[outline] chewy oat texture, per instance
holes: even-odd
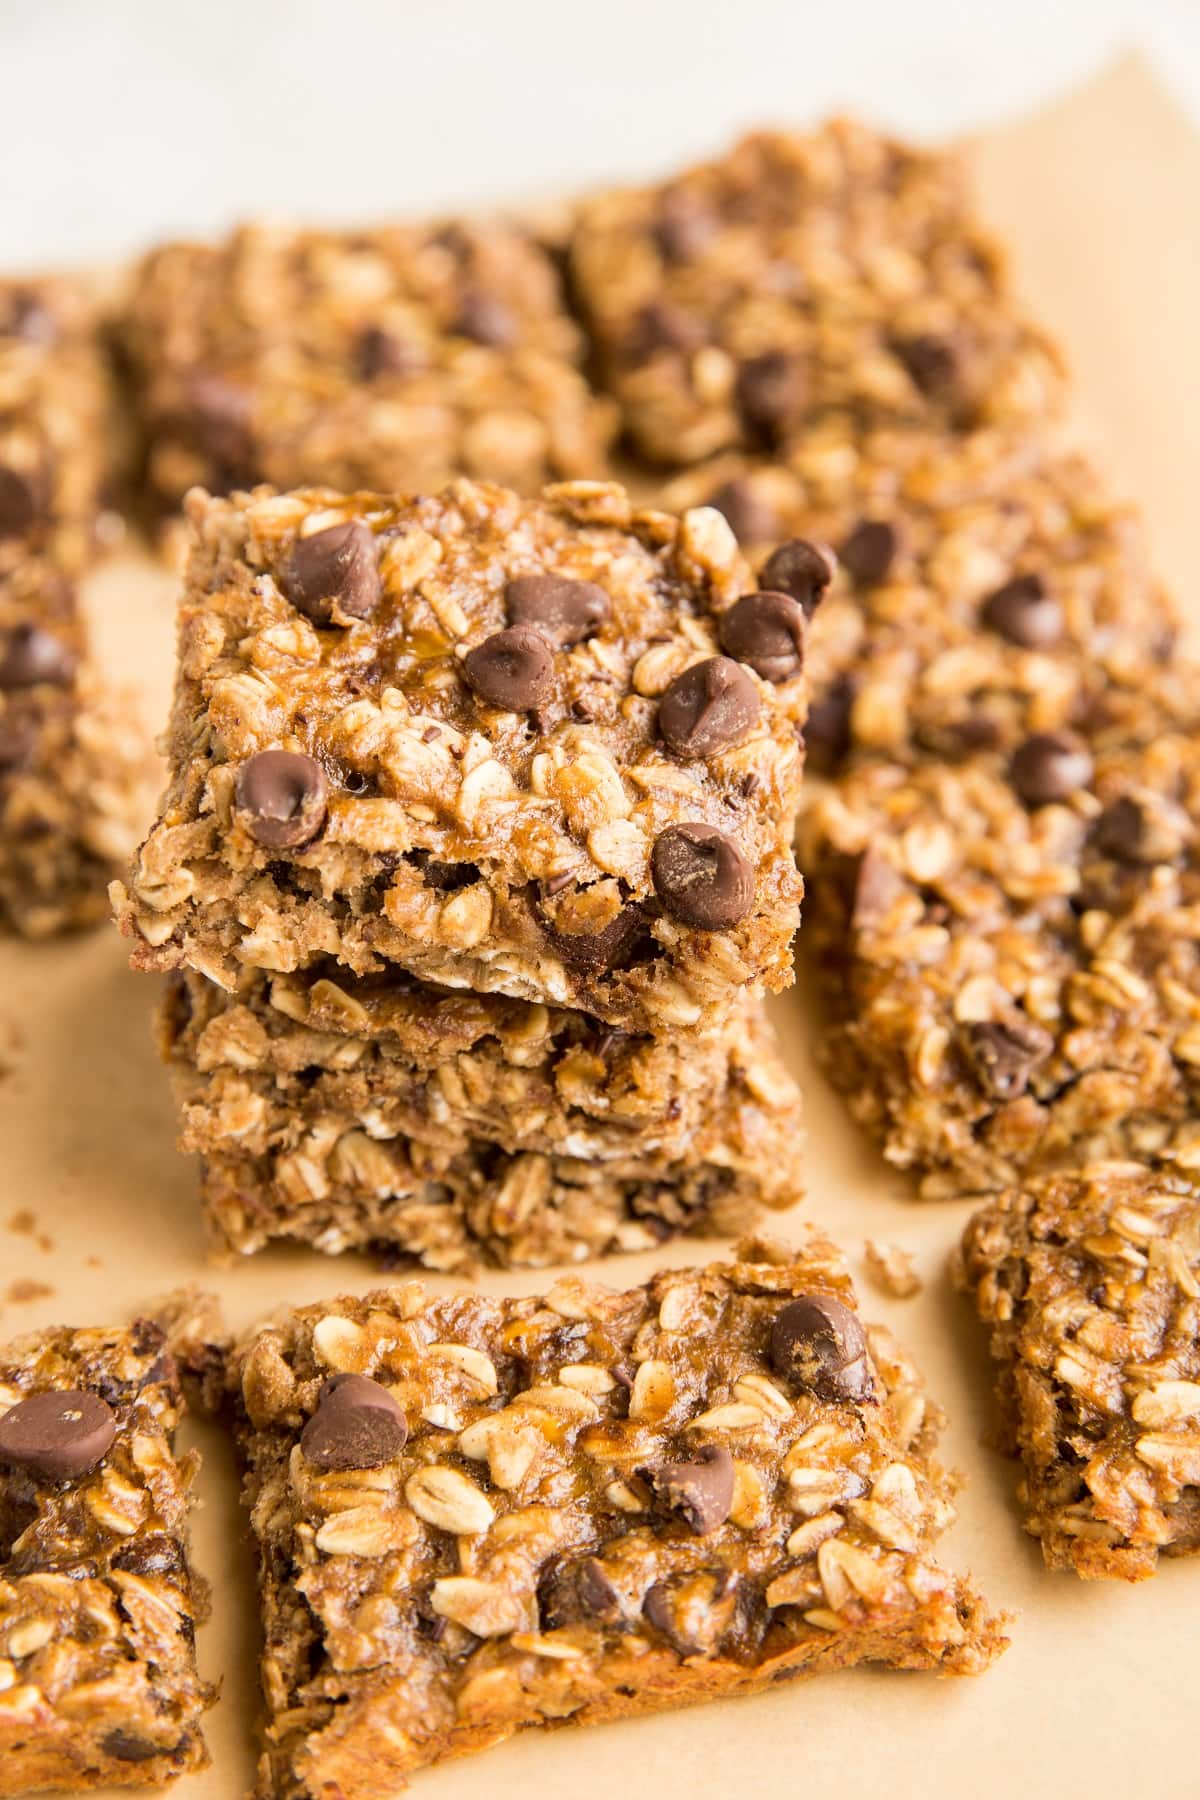
[[[59,1328],[27,1337],[0,1349],[0,1795],[64,1788],[156,1785],[207,1763],[199,1720],[212,1695],[196,1671],[193,1625],[206,1609],[205,1589],[188,1568],[187,1511],[193,1460],[177,1461],[172,1445],[182,1406],[177,1374],[159,1325],[143,1320],[128,1330]]]
[[[234,996],[194,973],[174,977],[160,1015],[160,1048],[168,1061],[182,1120],[181,1149],[200,1153],[206,1213],[218,1242],[247,1253],[274,1237],[299,1238],[328,1253],[364,1247],[386,1263],[414,1257],[431,1268],[460,1269],[475,1263],[550,1264],[615,1250],[646,1249],[681,1230],[737,1235],[759,1206],[790,1206],[802,1191],[803,1129],[798,1095],[758,1004],[747,1001],[719,1034],[662,1040],[622,1033],[585,1016],[502,997],[435,989],[392,975],[351,981],[335,967],[289,976],[245,973]]]
[[[963,1240],[962,1275],[985,1323],[999,1369],[1000,1443],[1023,1462],[1020,1493],[1028,1530],[1039,1539],[1049,1568],[1071,1568],[1085,1578],[1141,1579],[1154,1573],[1159,1556],[1195,1555],[1200,1542],[1200,1193],[1190,1178],[1164,1165],[1108,1162],[1007,1191],[971,1221]]]
[[[173,244],[154,250],[135,274],[121,322],[121,339],[144,441],[144,485],[155,506],[172,510],[195,483],[220,493],[265,481],[284,488],[320,483],[346,490],[428,491],[463,473],[532,491],[551,479],[603,475],[613,423],[611,403],[590,391],[582,375],[583,337],[567,312],[552,259],[527,230],[497,222],[456,221],[434,226],[396,225],[365,232],[323,232],[247,225],[221,245]]]
[[[421,1765],[497,1742],[529,1724],[608,1719],[755,1689],[787,1676],[866,1661],[967,1673],[982,1669],[1004,1646],[1002,1627],[969,1586],[932,1560],[930,1545],[951,1517],[946,1478],[931,1457],[936,1422],[910,1367],[885,1334],[863,1327],[838,1253],[816,1235],[798,1252],[747,1241],[733,1262],[663,1273],[624,1294],[561,1279],[544,1299],[426,1298],[417,1283],[298,1311],[252,1335],[232,1357],[231,1381],[261,1574],[267,1723],[259,1793],[274,1800],[381,1800]]]
[[[394,500],[317,491],[190,500],[193,547],[180,615],[179,674],[169,740],[171,781],[161,812],[115,902],[139,968],[192,968],[229,987],[244,967],[288,972],[332,956],[357,975],[397,966],[430,981],[580,1009],[620,1027],[656,1032],[715,1022],[749,989],[787,986],[801,888],[790,845],[801,770],[803,616],[793,603],[789,654],[764,676],[755,669],[758,626],[741,611],[738,657],[721,652],[726,621],[755,588],[724,519],[709,508],[676,517],[635,509],[619,486],[569,483],[527,502],[502,489],[459,481],[437,498]]]

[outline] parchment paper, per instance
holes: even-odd
[[[1012,1506],[1013,1469],[979,1444],[989,1411],[990,1379],[979,1330],[947,1279],[947,1260],[968,1208],[905,1203],[905,1186],[850,1129],[812,1063],[812,1015],[800,990],[775,1007],[807,1099],[810,1140],[810,1214],[844,1244],[860,1277],[863,1236],[894,1237],[914,1251],[927,1287],[913,1302],[865,1298],[914,1348],[951,1421],[945,1448],[969,1479],[944,1555],[975,1570],[992,1601],[1019,1611],[1011,1650],[985,1678],[958,1682],[873,1672],[824,1677],[760,1697],[587,1732],[531,1733],[501,1749],[421,1776],[418,1791],[432,1800],[547,1794],[594,1800],[635,1792],[777,1800],[782,1793],[905,1800],[944,1795],[1179,1799],[1200,1794],[1195,1728],[1200,1563],[1168,1565],[1154,1581],[1130,1589],[1047,1575]],[[81,1324],[128,1317],[150,1298],[190,1279],[214,1286],[238,1326],[280,1303],[362,1290],[377,1278],[363,1261],[278,1251],[225,1270],[205,1268],[191,1166],[174,1153],[172,1108],[147,1035],[153,983],[127,973],[122,944],[108,932],[39,950],[0,946],[0,1334],[58,1320]],[[1126,61],[1069,101],[978,146],[985,209],[1010,240],[1023,288],[1068,346],[1088,427],[1119,484],[1147,507],[1163,569],[1191,603],[1200,429],[1200,143],[1143,66]],[[214,1584],[213,1620],[200,1634],[201,1663],[224,1687],[208,1728],[214,1767],[177,1787],[182,1800],[235,1800],[251,1782],[256,1691],[253,1587],[228,1455],[216,1433],[190,1426],[206,1454],[196,1521],[196,1561]],[[151,719],[164,717],[171,658],[171,577],[130,555],[98,574],[89,593],[103,655],[140,690]],[[611,1263],[598,1274],[616,1283],[641,1279],[653,1261],[684,1262],[707,1251],[687,1244]],[[533,1291],[546,1276],[485,1276],[489,1290]],[[21,1209],[33,1210],[42,1240],[7,1226]]]

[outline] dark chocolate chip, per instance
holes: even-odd
[[[777,442],[782,430],[798,413],[804,401],[805,385],[803,365],[797,357],[782,351],[771,351],[748,359],[740,364],[735,381],[735,396],[739,411],[751,432],[771,443]]]
[[[541,919],[542,928],[550,944],[564,962],[576,968],[591,971],[609,970],[621,964],[628,951],[643,935],[645,922],[641,907],[634,902],[622,908],[608,924],[594,932],[569,932],[554,926],[546,917]]]
[[[325,821],[327,801],[327,781],[321,766],[309,755],[283,750],[271,750],[258,753],[242,764],[237,775],[235,795],[237,809],[244,815],[247,830],[257,843],[268,848],[300,848],[316,837]]]
[[[723,514],[740,545],[762,544],[770,541],[777,535],[779,523],[776,509],[747,477],[736,477],[722,484],[710,494],[706,503]]]
[[[1016,1099],[1026,1092],[1031,1075],[1054,1051],[1054,1040],[1048,1031],[1030,1019],[1012,1018],[1002,1022],[980,1021],[967,1025],[962,1041],[968,1063],[980,1088],[991,1097],[1004,1101]]]
[[[715,931],[732,929],[750,910],[754,899],[754,871],[741,850],[728,836],[712,826],[697,823],[670,826],[657,837],[651,854],[651,871],[654,887],[666,911],[683,924],[698,929]]]
[[[43,683],[61,686],[69,685],[76,667],[75,654],[54,635],[31,623],[26,623],[16,627],[0,640],[0,689],[11,690],[33,687]]]
[[[661,198],[655,235],[661,252],[668,262],[678,264],[687,262],[702,255],[715,236],[718,228],[718,218],[705,203],[684,190],[669,190]]]
[[[1056,731],[1031,735],[1013,754],[1010,765],[1010,780],[1019,797],[1030,807],[1066,801],[1088,786],[1094,771],[1093,759],[1085,744],[1070,732]]]
[[[588,637],[606,623],[611,614],[611,600],[605,589],[593,582],[568,578],[552,574],[517,576],[506,584],[505,599],[511,625],[532,627],[559,649],[570,648]]]
[[[42,1391],[19,1402],[0,1418],[0,1462],[54,1480],[78,1478],[94,1470],[110,1449],[116,1434],[116,1420],[112,1409],[99,1395],[81,1389]]]
[[[382,589],[378,565],[376,538],[368,526],[360,520],[347,520],[295,540],[281,576],[284,592],[295,607],[316,624],[325,625],[369,617],[378,603]]]
[[[547,1566],[538,1585],[539,1618],[543,1629],[552,1630],[579,1623],[619,1624],[624,1616],[621,1595],[596,1557],[586,1556],[578,1559],[556,1558]]]
[[[104,1752],[115,1760],[130,1763],[145,1763],[160,1757],[169,1757],[171,1749],[140,1737],[121,1728],[115,1728],[105,1734],[101,1744]]]
[[[658,726],[665,743],[675,754],[687,758],[709,757],[742,741],[762,716],[759,694],[752,680],[739,663],[728,657],[713,657],[688,667],[668,685],[659,702]]]
[[[885,581],[899,547],[898,533],[893,525],[883,520],[864,519],[854,526],[838,552],[839,561],[852,581],[859,586],[873,586]]]
[[[36,483],[28,476],[6,466],[0,466],[0,538],[20,535],[29,530],[36,521],[39,509],[39,500]]]
[[[552,652],[541,632],[529,625],[518,625],[493,634],[465,655],[462,666],[465,678],[475,693],[489,705],[511,711],[524,711],[540,706],[551,698],[554,688],[554,666]]]
[[[356,360],[361,377],[367,381],[388,375],[405,376],[417,373],[426,365],[419,349],[408,340],[381,326],[371,325],[363,330],[358,340]]]
[[[663,349],[689,354],[705,344],[707,335],[704,325],[684,310],[665,301],[650,301],[640,309],[634,320],[630,346],[635,358],[645,358]]]
[[[786,681],[799,674],[803,666],[805,642],[805,612],[799,601],[786,592],[764,591],[740,597],[719,619],[719,635],[722,648],[732,657],[752,668],[759,676],[774,683]]]
[[[920,334],[895,341],[894,349],[914,384],[923,395],[932,400],[943,401],[954,398],[959,384],[960,360],[955,346],[949,339],[931,334]]]
[[[695,1535],[707,1535],[728,1518],[733,1503],[735,1470],[733,1459],[727,1447],[708,1444],[694,1458],[641,1468],[636,1472],[648,1483],[657,1506],[664,1511],[678,1514]]]
[[[864,1330],[856,1315],[837,1299],[825,1294],[806,1294],[786,1304],[776,1317],[771,1329],[770,1358],[775,1371],[792,1385],[828,1401],[867,1401],[874,1397],[874,1383]]]
[[[1102,854],[1120,861],[1133,863],[1158,860],[1154,855],[1147,855],[1149,836],[1147,815],[1141,804],[1128,796],[1123,796],[1105,808],[1095,822],[1091,834],[1092,845]]]
[[[251,461],[252,443],[251,423],[253,402],[249,391],[223,376],[212,372],[200,372],[193,376],[189,387],[190,417],[194,433],[201,447],[226,470],[238,473],[248,470]]]
[[[853,742],[852,724],[855,695],[855,687],[851,678],[843,675],[836,678],[825,693],[815,696],[811,701],[803,733],[808,755],[808,763],[813,772],[829,774],[843,761]]]
[[[511,310],[501,299],[485,290],[476,288],[464,293],[453,327],[457,333],[487,347],[501,349],[511,347],[517,339],[517,325]]]
[[[872,929],[882,923],[905,884],[881,850],[875,846],[871,846],[858,858],[854,872],[850,922],[855,930]]]
[[[1043,580],[1038,574],[1027,574],[1014,578],[987,596],[982,604],[981,617],[986,625],[1013,644],[1030,649],[1050,649],[1061,641],[1064,623],[1061,605],[1047,590]]]
[[[317,1467],[328,1470],[371,1469],[396,1459],[408,1438],[406,1417],[390,1392],[380,1383],[363,1375],[343,1374],[331,1378],[322,1387],[317,1410],[305,1425],[300,1442],[303,1455]]]
[[[823,599],[836,570],[836,559],[831,551],[824,546],[801,538],[795,538],[785,542],[776,549],[760,572],[759,579],[761,589],[787,594],[800,603],[807,618],[811,617]]]
[[[113,1568],[142,1576],[182,1574],[185,1566],[183,1555],[177,1542],[165,1533],[152,1533],[142,1537],[136,1537],[112,1554],[111,1563]]]

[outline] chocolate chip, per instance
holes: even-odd
[[[26,623],[16,627],[0,640],[0,690],[12,690],[33,687],[43,683],[61,686],[69,685],[76,667],[75,654],[56,637],[34,624]]]
[[[517,335],[516,321],[509,307],[496,296],[482,289],[468,289],[464,294],[452,329],[459,334],[487,347],[501,349],[510,347],[515,343]]]
[[[541,632],[528,625],[519,625],[493,634],[467,654],[462,665],[465,678],[475,693],[490,705],[510,711],[525,711],[539,706],[550,699],[554,689],[554,668],[552,652]]]
[[[920,334],[895,341],[894,349],[914,384],[923,395],[933,400],[946,400],[954,397],[959,384],[960,364],[958,352],[949,339],[930,334]]]
[[[12,290],[0,304],[0,333],[17,336],[28,343],[50,346],[57,342],[60,334],[58,322],[51,311],[33,291]]]
[[[30,477],[8,467],[0,466],[0,538],[20,535],[30,529],[36,521],[39,508],[37,486]]]
[[[1010,765],[1010,780],[1019,797],[1030,807],[1066,801],[1088,786],[1094,770],[1092,756],[1082,741],[1067,731],[1032,734],[1013,754]]]
[[[650,301],[640,309],[633,322],[630,348],[636,358],[644,358],[662,350],[674,350],[688,355],[706,343],[707,333],[704,325],[682,309],[664,301]]]
[[[0,716],[0,773],[24,767],[28,764],[37,742],[37,727],[33,719],[6,715]]]
[[[670,190],[661,197],[655,235],[663,256],[671,263],[684,263],[700,256],[715,237],[718,227],[718,218],[706,204],[685,190]]]
[[[845,675],[836,678],[825,693],[812,698],[804,728],[804,740],[807,746],[809,766],[817,773],[831,773],[844,759],[853,744],[852,724],[855,693],[853,680]]]
[[[682,758],[705,758],[740,742],[753,729],[762,714],[759,695],[750,676],[730,657],[713,657],[690,666],[671,682],[659,700],[658,728],[668,747]]]
[[[729,1450],[723,1446],[709,1445],[702,1449],[695,1458],[640,1468],[637,1472],[648,1484],[659,1509],[680,1515],[690,1530],[697,1535],[707,1535],[728,1518],[733,1503],[734,1485],[734,1462]]]
[[[406,376],[419,372],[424,366],[425,359],[419,349],[408,340],[381,326],[371,325],[363,330],[358,340],[356,357],[359,373],[364,380],[373,380],[386,375]]]
[[[748,359],[740,364],[735,381],[735,398],[743,420],[753,433],[773,444],[777,442],[781,432],[800,410],[805,396],[804,369],[798,358],[785,352],[771,351]]]
[[[774,683],[786,681],[799,674],[803,666],[805,642],[805,615],[801,604],[787,592],[765,591],[744,596],[720,616],[718,629],[722,648],[732,657],[752,668],[759,676]]]
[[[645,924],[642,908],[634,902],[621,909],[609,923],[595,932],[570,932],[560,929],[543,917],[540,921],[546,938],[562,960],[573,967],[593,971],[610,970],[621,963],[629,950],[643,935]]]
[[[1123,862],[1135,863],[1160,860],[1151,841],[1153,836],[1145,810],[1139,802],[1124,795],[1105,808],[1095,822],[1091,834],[1091,842],[1101,854]]]
[[[873,586],[885,581],[899,547],[898,533],[892,524],[882,520],[864,519],[855,525],[838,552],[839,560],[852,581],[858,586]]]
[[[131,1763],[145,1763],[160,1757],[167,1757],[170,1753],[168,1748],[132,1734],[121,1728],[116,1728],[106,1733],[102,1741],[103,1751],[115,1760]]]
[[[736,477],[718,487],[708,497],[707,504],[724,515],[740,545],[762,544],[771,541],[778,533],[778,516],[775,509],[750,480],[744,477]]]
[[[670,826],[657,837],[651,854],[651,871],[654,887],[667,912],[683,924],[701,930],[729,930],[751,909],[754,897],[754,871],[742,852],[728,836],[710,825],[696,823]]]
[[[40,1392],[19,1402],[0,1418],[0,1461],[35,1475],[57,1480],[79,1478],[95,1469],[110,1449],[116,1434],[116,1419],[111,1407],[95,1393],[75,1389]]]
[[[142,1576],[182,1574],[185,1566],[183,1556],[176,1541],[165,1533],[152,1533],[142,1537],[135,1538],[112,1555],[111,1562],[113,1568]]]
[[[321,1390],[318,1407],[303,1429],[299,1446],[309,1462],[324,1470],[372,1469],[396,1459],[409,1436],[405,1416],[395,1399],[381,1383],[363,1375],[341,1374],[328,1379]]]
[[[761,571],[759,579],[761,589],[789,595],[800,604],[806,617],[811,617],[825,595],[836,569],[836,559],[831,551],[822,545],[800,538],[794,538],[780,545],[773,553]]]
[[[995,1099],[1006,1101],[1017,1098],[1026,1092],[1030,1077],[1054,1051],[1054,1038],[1032,1020],[1013,1018],[1002,1022],[982,1021],[971,1023],[963,1034],[962,1042],[967,1061],[981,1090]]]
[[[871,929],[880,925],[887,916],[895,900],[904,889],[904,882],[882,851],[875,846],[870,846],[857,860],[854,870],[851,909],[851,923],[855,930]]]
[[[620,1593],[596,1557],[586,1556],[574,1560],[558,1557],[551,1561],[538,1584],[539,1619],[544,1630],[554,1630],[577,1623],[617,1624],[623,1621],[624,1611]]]
[[[1064,623],[1061,605],[1047,590],[1043,580],[1038,574],[1028,574],[1014,578],[987,596],[982,604],[981,617],[986,625],[1010,642],[1024,648],[1051,649],[1061,641]]]
[[[770,1359],[776,1372],[795,1386],[827,1401],[867,1401],[874,1397],[874,1380],[870,1365],[865,1334],[857,1316],[831,1295],[807,1294],[788,1303],[775,1318],[770,1337]]]
[[[238,474],[248,470],[251,461],[252,443],[251,424],[253,403],[249,391],[219,374],[203,371],[193,376],[189,388],[189,415],[194,433],[202,448],[228,471]]]
[[[368,617],[379,602],[382,587],[378,566],[376,539],[368,525],[359,520],[348,520],[296,539],[281,575],[284,592],[295,607],[316,624],[323,625]]]
[[[569,648],[589,637],[607,621],[611,614],[611,601],[605,589],[593,582],[547,574],[514,577],[506,584],[505,599],[511,625],[532,627],[559,649]]]
[[[236,779],[235,804],[244,817],[247,829],[256,842],[267,848],[298,848],[310,842],[321,830],[327,811],[327,781],[321,766],[309,755],[283,750],[271,750],[257,753],[241,765]]]

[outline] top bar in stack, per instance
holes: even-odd
[[[724,520],[709,508],[682,517],[636,510],[619,486],[568,483],[529,503],[502,489],[460,481],[435,498],[396,500],[318,490],[190,501],[194,545],[181,612],[179,678],[170,735],[171,785],[117,907],[139,968],[191,968],[231,987],[239,966],[287,972],[331,956],[361,975],[395,964],[428,981],[576,1008],[614,1024],[653,1032],[719,1022],[747,989],[787,986],[801,888],[790,845],[801,770],[804,609],[788,596],[761,599]]]
[[[457,223],[341,233],[247,225],[222,245],[174,244],[153,251],[139,270],[123,322],[122,339],[146,438],[146,482],[157,504],[171,510],[194,483],[220,493],[266,480],[282,488],[320,481],[343,489],[427,490],[465,472],[532,491],[549,479],[603,474],[612,422],[612,404],[591,394],[581,373],[583,337],[565,308],[554,262],[530,232],[504,223]]]
[[[1041,418],[1057,406],[1061,378],[1054,350],[1013,304],[999,251],[972,216],[958,160],[902,146],[847,121],[835,121],[810,136],[756,133],[713,164],[702,165],[653,188],[600,195],[582,207],[571,246],[574,288],[598,342],[603,372],[621,404],[624,425],[638,451],[659,464],[691,463],[727,449],[780,449],[829,412],[846,412],[862,426],[889,420],[952,429]]]

